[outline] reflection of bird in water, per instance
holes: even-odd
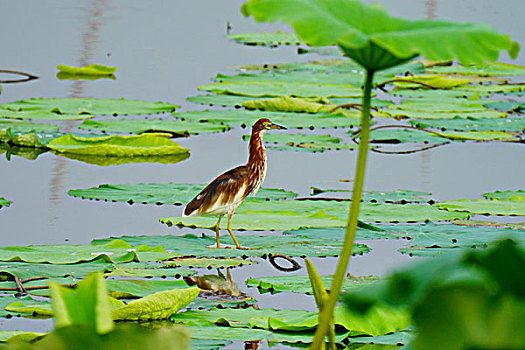
[[[226,277],[218,268],[217,271],[218,275],[190,276],[185,276],[184,279],[189,286],[196,285],[200,288],[214,293],[225,294],[232,296],[244,296],[244,293],[241,292],[237,285],[233,282],[229,268],[227,266],[226,271]]]
[[[252,126],[252,132],[249,144],[249,159],[246,165],[236,167],[220,175],[205,188],[191,201],[187,204],[183,212],[183,216],[199,215],[204,214],[218,215],[219,217],[214,229],[216,233],[217,244],[216,248],[220,248],[220,238],[219,233],[220,221],[225,214],[228,214],[228,220],[227,229],[231,236],[237,249],[244,249],[239,244],[231,229],[231,220],[235,210],[249,194],[256,194],[265,178],[267,166],[267,161],[265,151],[262,140],[263,133],[268,130],[273,129],[287,129],[284,127],[273,123],[267,119],[260,119]]]

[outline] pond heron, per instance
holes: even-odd
[[[183,216],[199,215],[206,214],[219,216],[218,220],[214,227],[217,242],[216,247],[220,249],[220,240],[219,231],[221,218],[227,213],[228,219],[227,229],[233,240],[237,249],[247,249],[240,246],[231,228],[231,221],[236,208],[240,205],[247,196],[251,194],[255,195],[265,178],[267,167],[267,162],[265,150],[262,140],[263,135],[267,130],[276,129],[287,129],[284,127],[273,123],[267,119],[259,119],[253,126],[250,140],[249,141],[249,158],[246,165],[239,166],[227,171],[219,176],[208,185],[192,200],[187,204],[183,212]]]

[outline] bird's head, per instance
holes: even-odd
[[[286,127],[276,124],[265,118],[262,118],[257,121],[253,126],[252,130],[255,131],[260,131],[258,132],[274,129],[287,129]]]

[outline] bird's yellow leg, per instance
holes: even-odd
[[[228,215],[228,220],[227,229],[231,236],[234,242],[237,249],[242,249],[235,236],[232,231],[231,226],[231,220],[233,216],[234,210],[232,210]]]
[[[220,228],[220,222],[222,218],[222,215],[220,215],[218,220],[214,228],[216,235],[216,240],[217,244],[216,247],[219,248],[220,248],[220,236],[219,232]]]

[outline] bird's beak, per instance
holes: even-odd
[[[287,128],[283,126],[273,123],[270,125],[270,129],[284,129],[286,130]]]

